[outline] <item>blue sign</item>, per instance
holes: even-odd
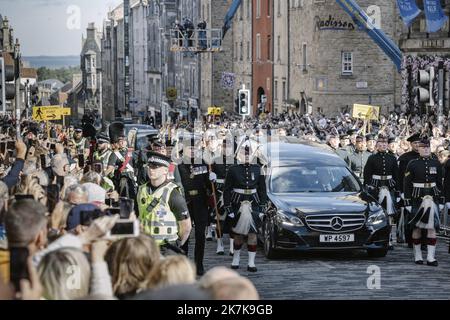
[[[444,13],[442,9],[440,0],[424,0],[424,9],[427,22],[427,32],[431,33],[439,31],[444,25],[448,19],[448,17],[444,15]]]
[[[400,15],[405,24],[409,27],[417,16],[421,13],[421,11],[418,7],[415,0],[397,0],[398,8],[399,6]]]

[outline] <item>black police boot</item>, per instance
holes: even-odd
[[[203,264],[201,263],[197,263],[196,265],[197,275],[200,276],[204,275],[205,271],[204,270]]]

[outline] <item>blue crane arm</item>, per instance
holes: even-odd
[[[233,0],[233,1],[224,19],[224,24],[222,28],[222,38],[224,38],[227,32],[231,27],[232,23],[232,21],[238,9],[242,2],[242,0]]]
[[[337,3],[346,11],[359,27],[367,33],[372,39],[384,52],[393,62],[397,68],[400,73],[402,58],[402,53],[398,46],[380,29],[378,29],[373,25],[372,20],[360,7],[354,0],[336,0]]]

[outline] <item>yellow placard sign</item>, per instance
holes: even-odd
[[[34,120],[39,121],[60,120],[62,116],[70,116],[71,114],[71,109],[69,108],[62,108],[59,106],[43,106],[39,107],[33,107],[33,114],[32,116]]]
[[[172,101],[177,99],[177,89],[174,87],[168,87],[166,92],[166,96],[169,101]]]
[[[222,108],[218,107],[209,107],[208,110],[208,115],[211,115],[218,116],[222,115]]]
[[[354,104],[353,106],[353,110],[352,117],[355,118],[377,120],[379,119],[380,111],[381,108],[378,106],[364,105],[358,104]]]

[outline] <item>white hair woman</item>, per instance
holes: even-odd
[[[43,288],[43,298],[50,300],[71,300],[86,297],[89,293],[91,272],[88,260],[84,253],[80,250],[72,248],[66,248],[53,251],[44,256],[38,267],[38,272]]]

